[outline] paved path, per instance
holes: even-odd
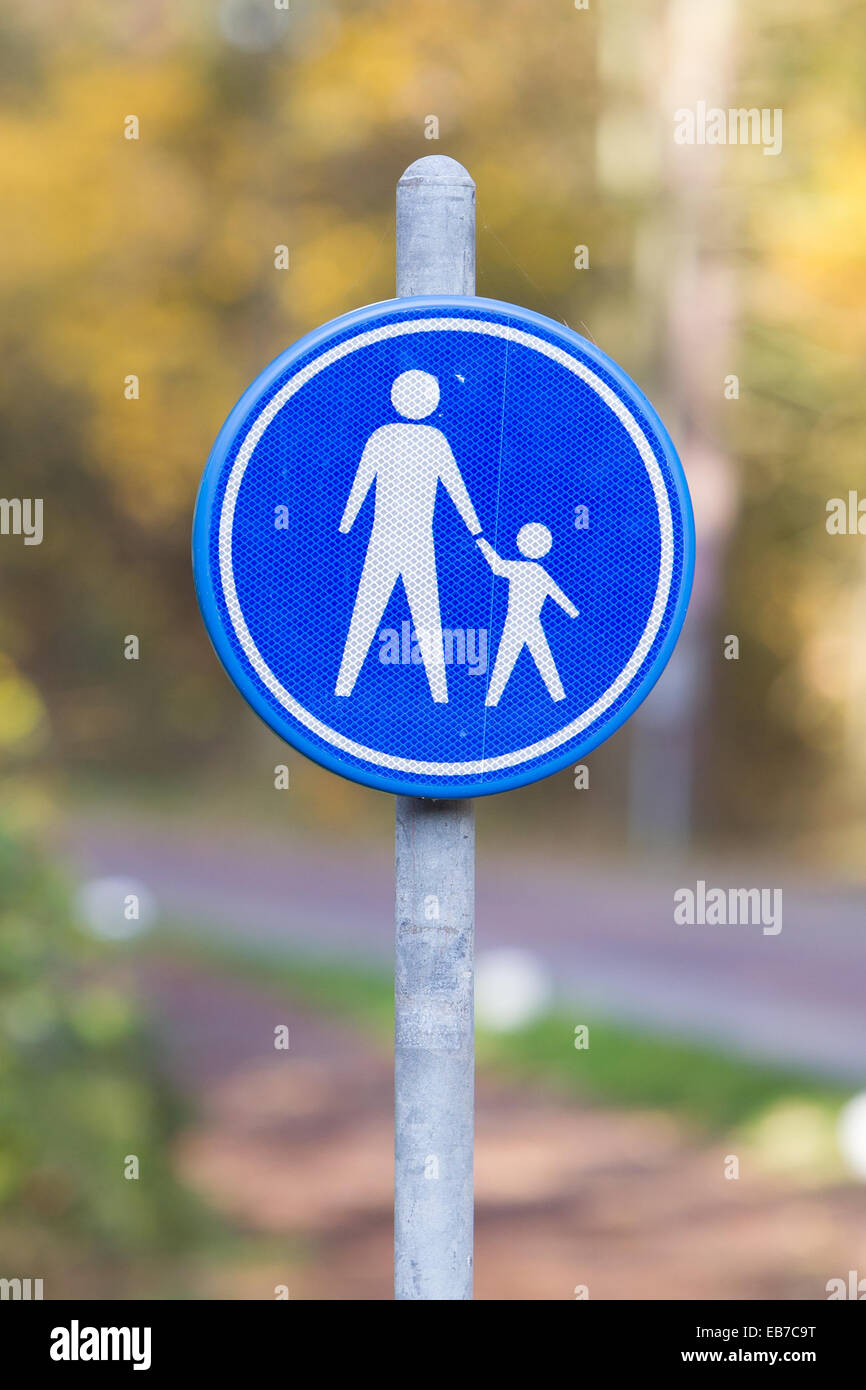
[[[484,850],[483,823],[479,841],[477,933],[479,952],[507,945],[530,947],[551,968],[561,992],[586,1008],[771,1059],[780,1059],[866,1085],[866,890],[800,879],[789,870],[722,870],[694,859],[647,870],[506,856]],[[67,828],[63,847],[78,874],[128,875],[148,885],[164,915],[204,924],[214,933],[389,961],[392,941],[392,860],[388,853],[342,840],[332,853],[320,841],[241,839],[227,831],[202,834],[92,817]],[[783,889],[783,927],[779,935],[764,935],[760,926],[677,926],[673,919],[673,892],[700,879],[712,886]]]

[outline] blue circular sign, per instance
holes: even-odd
[[[694,533],[687,487],[674,447],[652,406],[628,377],[600,350],[562,325],[522,308],[481,298],[436,296],[397,300],[367,307],[328,323],[284,352],[247,390],[221,430],[204,473],[196,510],[193,540],[195,581],[205,622],[226,671],[255,710],[292,746],[341,775],[396,793],[442,798],[487,794],[537,780],[579,759],[618,729],[651,689],[670,655],[685,616],[693,570]]]

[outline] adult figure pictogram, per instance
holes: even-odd
[[[348,534],[371,487],[375,482],[375,504],[373,524],[335,688],[336,696],[350,697],[397,580],[401,579],[418,639],[433,702],[444,703],[448,700],[433,529],[434,511],[440,480],[472,535],[478,536],[482,530],[448,441],[438,427],[417,423],[391,423],[380,427],[370,437],[364,449],[339,528]],[[441,398],[437,379],[429,373],[410,369],[395,379],[390,396],[396,411],[407,421],[419,422],[435,412]]]

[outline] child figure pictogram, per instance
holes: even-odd
[[[476,539],[494,574],[509,579],[509,594],[505,622],[485,703],[488,707],[497,705],[524,644],[528,648],[553,700],[560,701],[566,696],[541,623],[540,614],[546,598],[551,597],[572,619],[579,616],[578,610],[537,560],[551,549],[552,539],[549,529],[538,522],[522,525],[516,539],[517,548],[527,559],[514,561],[502,559],[484,537]]]

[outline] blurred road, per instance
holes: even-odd
[[[517,858],[484,851],[483,822],[478,844],[477,951],[509,945],[532,949],[551,970],[561,996],[595,1013],[721,1044],[728,1048],[866,1084],[866,891],[796,878],[788,871],[722,868],[690,861],[656,864],[651,870]],[[61,847],[79,876],[129,876],[148,886],[163,916],[229,937],[241,933],[251,941],[390,962],[393,928],[393,869],[389,845],[379,852],[341,839],[331,851],[319,840],[244,838],[227,830],[198,835],[146,824],[91,818],[67,827]],[[784,908],[782,932],[765,936],[760,925],[684,926],[674,924],[673,892],[699,880],[723,888],[782,888]]]

